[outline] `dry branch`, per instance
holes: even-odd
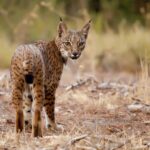
[[[74,144],[79,141],[87,137],[89,135],[86,134],[84,135],[82,135],[71,139],[68,143],[68,145],[70,145]]]
[[[86,84],[88,82],[97,82],[96,79],[92,78],[94,77],[90,77],[86,79],[82,79],[78,80],[74,83],[66,87],[67,92],[68,91],[79,87]]]

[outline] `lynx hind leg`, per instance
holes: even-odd
[[[44,94],[43,85],[41,85],[35,84],[34,88],[33,89],[34,97],[33,110],[32,125],[32,136],[35,137],[42,136],[42,127],[41,122],[42,124],[41,117],[42,106],[44,98]]]
[[[22,132],[24,127],[24,122],[23,107],[22,93],[22,89],[16,86],[14,86],[12,92],[12,102],[15,108],[16,112],[16,130],[17,134],[18,132]]]
[[[23,96],[23,101],[24,99],[23,104],[23,109],[24,117],[25,127],[27,130],[32,128],[32,124],[31,120],[32,116],[32,103],[33,99],[31,93],[27,92],[25,92]]]

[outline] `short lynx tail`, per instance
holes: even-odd
[[[28,60],[23,61],[23,68],[24,72],[25,80],[27,84],[32,84],[33,82],[34,77],[33,76],[33,59],[32,58],[28,58]]]

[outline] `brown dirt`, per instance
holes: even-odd
[[[49,150],[53,149],[62,150],[71,150],[69,149],[78,150],[105,150],[124,149],[129,150],[134,149],[143,150],[150,149],[150,113],[141,112],[130,112],[127,106],[137,99],[143,104],[148,104],[147,98],[149,98],[149,94],[146,99],[140,95],[141,91],[141,84],[140,80],[132,75],[124,74],[104,74],[92,76],[86,75],[84,74],[80,80],[68,81],[71,77],[69,77],[65,74],[57,92],[56,111],[56,122],[62,126],[64,130],[60,131],[51,132],[46,130],[44,126],[44,115],[43,118],[43,132],[44,136],[42,138],[38,138],[32,139],[30,136],[30,132],[26,132],[17,136],[14,131],[15,123],[15,113],[11,103],[9,90],[1,89],[0,93],[1,91],[6,92],[0,96],[0,150],[22,150],[26,149],[33,150]],[[149,78],[147,82],[149,84]]]

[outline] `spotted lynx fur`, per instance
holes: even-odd
[[[41,113],[43,106],[45,111],[46,123],[46,128],[56,128],[55,119],[54,109],[55,103],[55,93],[59,83],[63,69],[64,64],[66,63],[68,58],[75,59],[79,58],[86,44],[86,41],[90,27],[90,20],[80,31],[68,30],[67,25],[60,18],[60,22],[58,26],[58,33],[57,37],[53,40],[48,42],[44,41],[39,41],[31,44],[27,44],[19,46],[16,50],[12,58],[11,63],[11,70],[12,92],[12,101],[16,111],[16,132],[21,132],[24,128],[24,124],[26,128],[26,126],[32,123],[32,137],[42,136],[41,121]]]

